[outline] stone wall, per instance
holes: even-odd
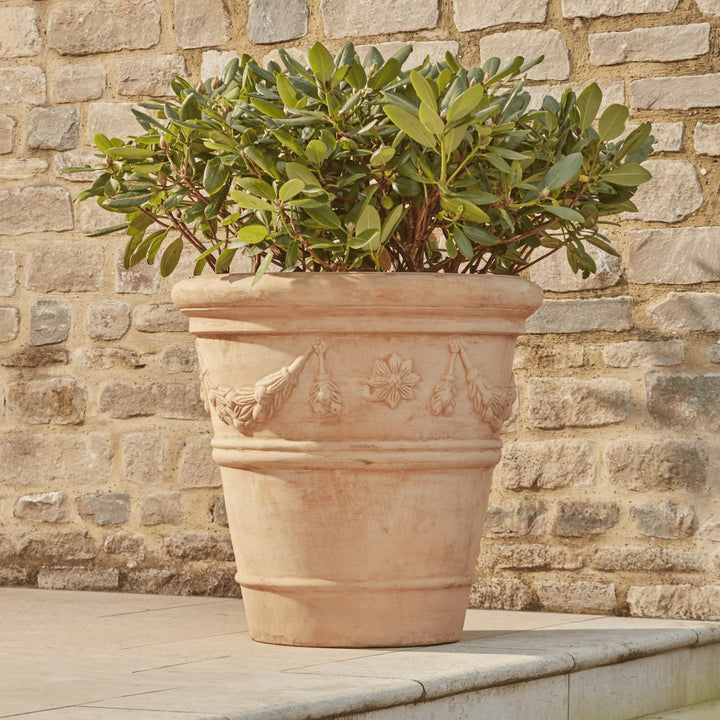
[[[610,231],[623,259],[599,258],[599,275],[583,282],[564,269],[562,258],[536,267],[531,276],[547,290],[547,301],[530,322],[516,359],[520,398],[516,415],[505,430],[506,452],[497,474],[472,603],[478,606],[720,619],[720,343],[720,164],[719,0],[249,0],[6,0],[0,8],[0,549],[0,583],[43,587],[237,595],[219,478],[209,459],[209,424],[199,398],[194,350],[183,318],[169,305],[169,285],[153,268],[121,269],[122,236],[87,239],[86,232],[111,223],[90,204],[72,204],[85,176],[62,177],[58,168],[87,161],[94,132],[125,136],[136,129],[129,108],[143,96],[167,94],[169,79],[178,72],[196,79],[213,75],[239,50],[263,58],[279,46],[306,49],[318,38],[337,49],[347,37],[359,45],[378,44],[390,51],[411,40],[417,60],[457,51],[466,64],[484,57],[545,54],[547,60],[530,72],[533,97],[598,80],[608,101],[632,105],[631,122],[653,121],[658,151],[647,164],[655,178],[638,193],[639,216]]]

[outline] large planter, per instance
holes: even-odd
[[[173,301],[190,319],[190,331],[197,336],[203,394],[214,425],[213,456],[221,468],[229,522],[251,637],[259,641],[279,644],[346,647],[424,645],[456,641],[460,637],[484,522],[492,471],[500,456],[499,429],[510,414],[516,395],[511,368],[516,336],[542,300],[538,286],[517,277],[363,273],[267,274],[256,285],[250,275],[200,277],[178,283],[173,290]]]

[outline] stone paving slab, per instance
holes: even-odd
[[[240,600],[0,588],[0,718],[37,720],[291,720],[345,717],[360,720],[476,720],[481,707],[483,720],[503,720],[525,717],[535,720],[623,720],[720,697],[720,624],[548,613],[470,610],[461,642],[428,648],[384,649],[317,649],[264,645],[250,640]]]

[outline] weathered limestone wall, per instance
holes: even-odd
[[[85,233],[110,222],[90,204],[72,206],[83,176],[61,177],[58,168],[88,160],[93,133],[124,135],[136,129],[129,109],[141,96],[166,94],[170,77],[179,72],[197,79],[216,74],[232,54],[243,50],[262,58],[280,45],[303,50],[318,38],[337,49],[347,37],[359,44],[416,44],[415,59],[458,51],[467,64],[486,56],[546,55],[546,62],[531,71],[534,96],[598,80],[609,102],[630,102],[633,123],[652,120],[658,140],[656,155],[647,163],[655,177],[638,195],[639,216],[610,231],[623,259],[601,258],[599,275],[583,283],[556,262],[537,267],[532,276],[547,290],[547,300],[530,324],[516,359],[520,393],[517,415],[507,428],[505,457],[499,469],[472,603],[479,606],[601,612],[720,619],[720,245],[720,60],[720,1],[707,0],[249,0],[5,0],[0,12],[0,583],[129,591],[237,594],[218,474],[209,460],[209,424],[199,399],[194,350],[183,319],[169,303],[170,280],[161,280],[153,267],[124,271],[119,263],[123,238],[86,239]]]

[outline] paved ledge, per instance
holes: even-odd
[[[336,718],[372,720],[516,720],[624,720],[720,698],[720,623],[650,620],[583,615],[470,610],[461,643],[418,649],[313,649],[264,645],[250,641],[239,600],[0,588],[0,718],[31,720],[285,720]]]

